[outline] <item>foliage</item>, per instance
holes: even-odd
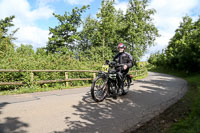
[[[155,10],[146,8],[148,7],[148,1],[146,0],[138,1],[140,0],[129,0],[129,6],[126,13],[125,18],[125,24],[126,26],[124,30],[125,39],[124,39],[128,46],[130,50],[130,52],[136,60],[140,60],[138,59],[144,54],[147,49],[148,46],[152,46],[154,43],[156,37],[159,36],[158,31],[154,24],[152,22],[151,14],[152,16],[155,12]]]
[[[35,52],[27,46],[21,45],[21,47],[17,48],[15,53],[12,54],[12,56],[8,55],[4,58],[0,60],[0,68],[3,69],[7,69],[28,70],[46,70],[44,69],[51,70],[98,70],[98,66],[94,67],[95,62],[91,61],[89,62],[80,61],[70,54],[65,54],[65,55],[57,53],[58,54],[50,54],[52,53],[47,54],[46,52],[41,52],[41,49],[37,49],[40,50]],[[0,76],[0,82],[7,82],[22,81],[28,85],[29,86],[30,85],[29,80],[30,82],[30,73],[22,72],[9,73],[5,72],[7,73],[1,73]],[[65,79],[65,74],[62,72],[37,72],[39,73],[34,73],[34,79],[35,81],[42,80],[50,80],[61,79]],[[69,78],[86,78],[91,77],[92,79],[92,73],[78,73],[72,72],[74,73],[69,73]],[[78,81],[76,82],[72,82],[71,86],[74,86],[84,84],[88,82]],[[10,86],[1,86],[0,88],[4,90],[9,88],[11,89],[14,87]],[[53,84],[49,86],[55,86],[55,84]],[[32,51],[33,53],[29,52]]]
[[[117,51],[117,44],[121,42],[125,43],[128,47],[127,52],[131,53],[135,60],[139,60],[146,50],[147,47],[153,44],[153,42],[158,35],[157,30],[152,23],[151,15],[155,14],[153,9],[147,9],[147,0],[139,0],[129,1],[129,6],[127,12],[123,12],[120,10],[116,10],[114,6],[115,2],[112,0],[102,0],[102,3],[98,13],[96,14],[97,18],[92,18],[89,16],[83,21],[81,16],[89,6],[84,6],[80,9],[76,7],[73,9],[71,13],[67,12],[63,15],[53,14],[59,23],[58,25],[53,28],[49,28],[50,35],[47,46],[43,48],[39,48],[34,52],[32,45],[23,44],[16,48],[12,42],[14,34],[17,30],[14,31],[10,34],[8,34],[9,28],[13,26],[12,21],[15,16],[8,17],[0,21],[0,57],[2,57],[0,61],[0,69],[7,69],[30,70],[42,70],[46,69],[55,70],[100,70],[102,65],[107,60],[111,60]],[[30,73],[26,72],[18,72],[14,73],[0,73],[0,82],[24,81],[22,82],[27,84],[24,89],[33,87],[30,81]],[[34,81],[43,80],[65,79],[63,72],[54,72],[50,73],[44,72],[34,73]],[[92,73],[83,73],[73,72],[69,74],[69,78],[76,78],[93,77]],[[84,85],[92,82],[90,81],[75,81],[70,83],[71,86]],[[14,88],[19,89],[13,86],[0,86],[0,90],[11,90]],[[135,67],[130,70],[141,70],[141,66],[135,64]],[[49,85],[42,85],[44,86],[53,87],[59,84],[51,84]]]
[[[153,45],[155,39],[158,35],[158,31],[152,22],[152,16],[156,11],[152,9],[148,9],[148,0],[130,0],[128,8],[126,12],[124,13],[120,10],[115,9],[114,5],[116,1],[110,0],[102,0],[101,5],[99,11],[96,15],[97,18],[91,18],[91,16],[88,16],[85,21],[81,20],[81,14],[87,7],[85,6],[80,9],[77,8],[73,9],[71,14],[66,13],[62,16],[53,14],[58,20],[60,24],[54,28],[50,28],[50,34],[53,36],[49,38],[49,42],[47,46],[47,51],[55,52],[65,48],[74,52],[78,55],[78,53],[84,52],[86,50],[90,50],[94,48],[102,47],[100,57],[102,60],[106,60],[107,49],[111,49],[113,56],[117,50],[117,44],[121,42],[126,44],[128,47],[128,52],[138,61],[141,56],[146,52],[148,46]],[[80,25],[82,21],[83,25],[79,32],[77,32],[77,29]],[[77,15],[79,17],[73,17]]]
[[[10,27],[14,26],[14,24],[12,22],[15,17],[16,16],[9,16],[11,17],[7,17],[4,19],[0,20],[0,29],[2,30],[3,36],[4,37],[5,37],[9,36],[8,32]],[[15,31],[14,32],[15,34]]]
[[[8,55],[4,58],[0,60],[0,69],[6,69],[29,70],[101,70],[102,63],[103,65],[105,60],[99,60],[101,53],[102,47],[97,48],[93,48],[81,54],[80,58],[77,58],[75,54],[73,55],[70,53],[63,54],[59,53],[48,53],[43,49],[38,49],[34,52],[31,45],[22,45],[16,49],[16,50],[12,55]],[[8,82],[23,81],[26,85],[21,87],[21,86],[15,87],[17,86],[0,86],[0,91],[17,89],[15,93],[33,92],[35,87],[36,88],[35,92],[39,86],[32,85],[30,81],[31,79],[30,72],[1,72],[0,77],[0,82]],[[34,81],[46,80],[65,79],[65,72],[34,72]],[[93,78],[93,74],[84,72],[71,72],[67,74],[69,74],[69,78]],[[45,84],[40,87],[44,88],[39,90],[44,90],[48,88],[50,89],[63,87],[63,83],[53,83],[49,84]],[[91,81],[74,81],[70,82],[70,87],[77,86],[81,86],[91,84]],[[143,65],[138,65],[130,70],[138,70],[144,67]],[[106,55],[105,57],[108,59],[112,59],[112,55]],[[112,53],[111,48],[106,50],[110,50],[108,53]],[[28,88],[33,88],[29,90]],[[17,91],[18,89],[21,91]]]
[[[193,19],[188,16],[184,17],[183,18],[183,22],[181,22],[179,27],[176,31],[174,36],[171,39],[167,48],[161,53],[157,53],[150,56],[149,61],[151,63],[158,66],[163,66],[178,70],[182,70],[188,73],[194,72],[198,72],[200,69],[200,25],[200,16],[199,19],[195,22],[191,21]]]
[[[98,35],[97,24],[98,24],[97,20],[92,18],[89,16],[88,16],[83,24],[83,29],[80,33],[80,35],[81,39],[77,42],[79,43],[78,47],[78,51],[82,51],[89,50],[91,47],[96,46],[98,46],[95,44],[98,44]]]
[[[11,32],[11,34],[7,33],[9,32],[9,28],[13,26],[14,26],[12,22],[15,17],[13,16],[9,16],[11,17],[7,17],[4,19],[0,20],[0,57],[2,58],[7,54],[9,54],[13,52],[14,50],[14,43],[13,45],[12,40],[16,39],[14,37],[14,35],[17,31],[17,29]]]
[[[104,50],[106,47],[113,48],[113,44],[115,48],[114,40],[116,39],[116,19],[115,14],[116,10],[113,4],[114,4],[114,2],[109,0],[102,0],[100,11],[101,12],[97,13],[97,18],[99,19],[98,24],[98,28],[99,42],[103,48],[102,50],[102,54],[103,60],[106,52]]]
[[[53,14],[59,21],[60,25],[56,26],[55,28],[51,28],[49,29],[50,33],[50,35],[52,35],[49,39],[48,45],[47,46],[47,50],[54,53],[60,50],[60,49],[57,48],[64,48],[73,49],[75,46],[77,40],[80,40],[80,37],[77,31],[77,30],[80,25],[82,20],[81,21],[81,16],[84,11],[88,8],[88,6],[84,6],[80,9],[76,7],[74,9],[73,8],[71,13],[67,12],[62,16],[54,13]]]

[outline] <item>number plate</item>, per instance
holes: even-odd
[[[103,73],[104,72],[108,72],[109,68],[109,65],[103,65],[102,68]]]
[[[116,79],[116,74],[109,74],[109,78],[114,79]]]

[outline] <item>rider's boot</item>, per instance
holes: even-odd
[[[113,94],[112,97],[113,99],[117,99],[117,94]]]

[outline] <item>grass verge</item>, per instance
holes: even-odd
[[[85,84],[81,86],[72,86],[66,87],[63,85],[56,86],[54,87],[42,86],[42,87],[35,85],[28,87],[21,87],[17,89],[12,90],[8,90],[2,91],[1,90],[0,95],[7,95],[22,94],[27,93],[42,92],[51,91],[55,90],[70,89],[76,88],[87,87],[91,86],[91,84]]]
[[[165,68],[154,68],[150,70],[154,72],[159,72],[168,74],[180,77],[184,79],[188,82],[189,86],[189,89],[186,95],[180,100],[177,103],[173,105],[158,116],[146,123],[135,131],[132,131],[132,133],[199,133],[200,131],[200,74],[194,74],[188,75],[183,72],[179,72],[170,70],[168,70]]]

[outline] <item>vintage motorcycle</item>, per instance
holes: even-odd
[[[128,93],[132,80],[132,76],[131,74],[127,74],[123,76],[123,85],[122,89],[120,89],[119,84],[119,76],[117,73],[116,68],[119,67],[123,67],[123,64],[118,64],[114,61],[111,62],[107,60],[105,65],[102,66],[102,71],[99,71],[98,75],[93,81],[91,87],[91,95],[94,101],[99,102],[103,101],[106,97],[111,97],[116,98],[116,96],[125,95]]]

